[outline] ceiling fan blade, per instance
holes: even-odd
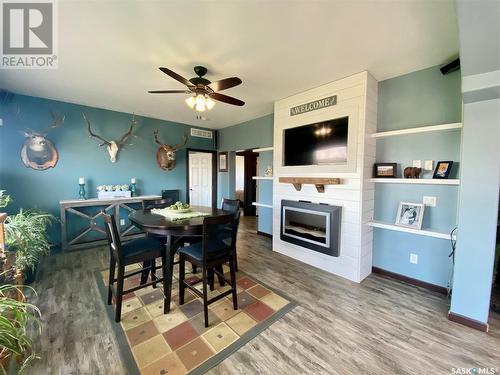
[[[193,84],[188,80],[176,73],[164,67],[160,67],[159,69],[164,73],[168,75],[181,83],[189,87],[193,86]]]
[[[147,92],[150,93],[158,94],[175,93],[184,93],[189,94],[192,92],[188,90],[151,90]]]
[[[241,79],[237,77],[230,77],[232,78],[228,78],[213,82],[207,85],[207,87],[211,88],[214,92],[222,91],[223,90],[234,87],[242,83]]]
[[[242,106],[246,103],[238,99],[225,95],[218,93],[212,93],[208,95],[211,98],[218,101],[223,102],[230,104],[240,106]]]

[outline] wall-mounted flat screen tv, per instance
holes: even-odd
[[[348,117],[343,117],[322,122],[297,127],[284,130],[284,166],[299,166],[329,164],[347,164],[348,124]]]

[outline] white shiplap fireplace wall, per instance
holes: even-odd
[[[348,77],[275,102],[274,117],[274,167],[273,190],[273,250],[332,273],[356,282],[360,282],[371,273],[372,261],[372,228],[366,224],[372,219],[374,206],[374,186],[370,181],[376,151],[375,140],[366,136],[376,131],[377,111],[377,81],[366,71]],[[356,140],[353,152],[355,163],[351,167],[330,165],[299,167],[284,167],[282,161],[283,152],[282,139],[284,129],[342,117],[349,115],[349,128],[354,127]],[[280,240],[281,203],[282,199],[310,201],[316,203],[325,203],[342,207],[340,256],[336,257],[326,255]],[[337,177],[341,179],[341,185],[326,185],[324,193],[318,193],[314,185],[302,185],[301,191],[296,191],[291,184],[279,183],[279,177],[299,177]],[[337,105],[293,116],[290,116],[290,108],[316,100],[337,94]]]

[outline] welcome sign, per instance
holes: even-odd
[[[290,116],[292,116],[320,109],[335,105],[337,104],[337,94],[329,97],[321,99],[304,104],[290,108]]]

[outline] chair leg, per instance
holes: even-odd
[[[150,269],[148,268],[152,265],[151,264],[150,260],[146,260],[148,261],[144,261],[142,266],[143,268],[141,275],[140,283],[141,285],[146,283],[149,275]]]
[[[167,266],[167,260],[165,252],[163,252],[162,255],[162,265],[163,283],[164,303],[164,313],[165,311],[165,306],[166,304],[170,304],[170,300],[168,300],[166,296],[168,285],[167,277],[168,273]]]
[[[234,261],[235,272],[238,272],[238,267],[237,254],[236,249],[235,247],[233,255],[234,257],[233,263]]]
[[[213,269],[211,269],[208,273],[208,280],[210,291],[213,291],[215,287],[214,288],[215,280],[215,274]]]
[[[218,277],[219,284],[221,287],[225,286],[225,281],[223,276],[217,275]],[[222,263],[221,265],[215,267],[216,270],[219,271],[220,274],[224,275],[223,267]]]
[[[116,304],[116,308],[115,321],[120,323],[121,315],[122,303],[123,297],[124,275],[125,271],[125,267],[119,264],[118,271],[117,283]]]
[[[108,305],[111,305],[112,301],[112,286],[114,283],[115,273],[116,263],[115,259],[113,255],[111,255],[110,258],[109,278],[108,281]]]
[[[153,259],[151,262],[151,280],[154,281],[158,279],[156,273],[156,259]],[[154,288],[158,287],[156,282],[151,286]]]
[[[179,253],[179,304],[182,305],[184,304],[185,294],[185,286],[184,282],[185,278],[185,259],[183,255]]]
[[[232,293],[233,305],[234,311],[238,309],[237,297],[236,278],[236,273],[233,259],[230,259],[229,263],[230,271],[230,276],[232,287]]]
[[[203,295],[204,315],[205,327],[209,327],[208,316],[208,302],[207,274],[207,270],[205,266],[203,266],[202,270],[203,290]]]

